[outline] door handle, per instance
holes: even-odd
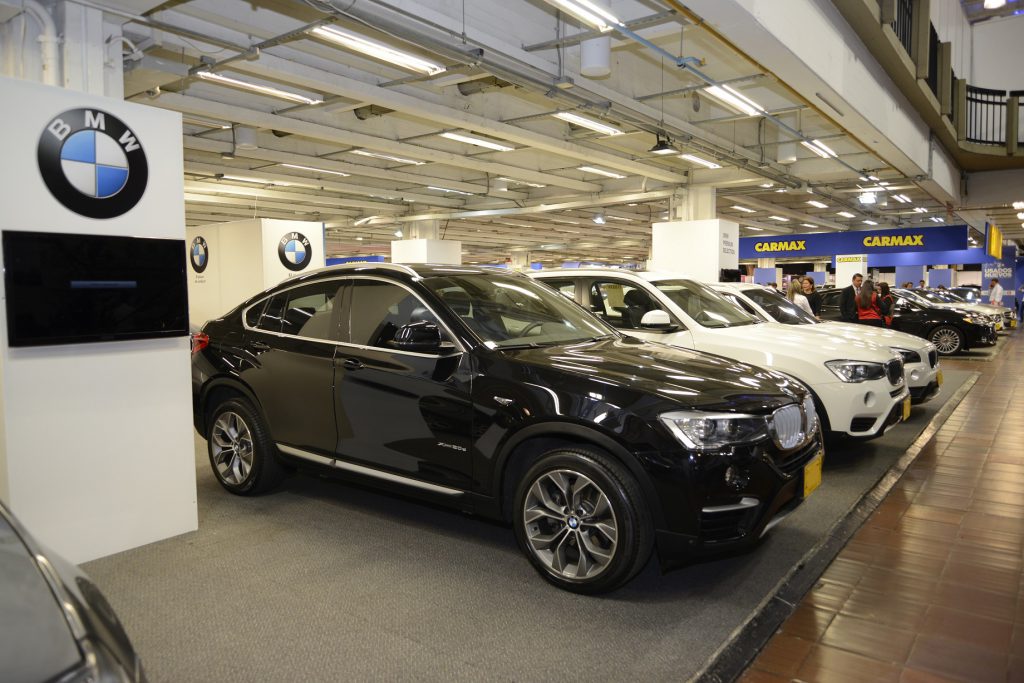
[[[258,341],[254,341],[250,343],[250,347],[254,350],[259,351],[269,351],[271,347],[266,343]]]
[[[361,368],[365,365],[361,361],[355,358],[347,358],[343,363],[344,368],[350,370],[356,370]]]

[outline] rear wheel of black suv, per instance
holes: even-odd
[[[214,474],[221,485],[230,492],[240,495],[252,495],[268,491],[279,483],[283,476],[283,471],[276,457],[276,447],[263,420],[247,401],[240,399],[231,399],[220,404],[214,409],[209,420],[207,438],[209,458]]]
[[[625,467],[603,453],[579,448],[563,448],[544,454],[527,472],[517,487],[513,507],[513,521],[518,542],[533,565],[545,579],[562,589],[585,594],[594,594],[612,590],[627,582],[646,565],[653,547],[653,531],[649,513],[638,483]]]

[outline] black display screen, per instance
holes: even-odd
[[[2,239],[8,343],[13,347],[183,336],[188,334],[186,251],[184,240],[16,231],[3,231]]]

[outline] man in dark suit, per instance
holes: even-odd
[[[863,274],[857,273],[852,278],[852,284],[842,290],[840,298],[840,309],[843,321],[855,323],[859,322],[859,318],[857,310],[856,299],[863,281]]]

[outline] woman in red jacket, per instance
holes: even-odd
[[[878,295],[875,290],[873,281],[867,278],[863,283],[861,288],[856,298],[858,318],[858,323],[879,327],[884,327],[882,305]]]

